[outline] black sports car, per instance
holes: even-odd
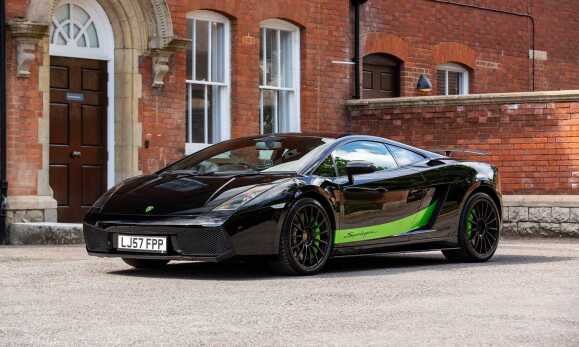
[[[288,274],[312,274],[322,270],[329,257],[346,255],[385,252],[441,249],[448,260],[474,262],[485,261],[491,258],[498,246],[501,226],[501,195],[497,169],[486,163],[458,160],[382,138],[356,135],[333,138],[292,134],[280,134],[242,138],[219,143],[187,157],[154,174],[131,178],[117,185],[98,200],[85,218],[84,229],[87,251],[93,256],[122,257],[126,263],[138,268],[163,266],[171,260],[221,261],[233,257],[262,256],[278,270]]]

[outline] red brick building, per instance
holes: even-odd
[[[190,152],[217,141],[248,134],[296,131],[342,132],[351,130],[390,134],[382,129],[398,125],[385,119],[370,130],[356,119],[361,113],[347,111],[346,102],[356,94],[355,78],[359,72],[361,98],[391,98],[423,95],[415,88],[422,74],[432,82],[430,96],[579,89],[579,40],[579,3],[572,0],[462,0],[452,1],[418,0],[407,1],[371,0],[359,5],[360,35],[356,36],[355,2],[345,0],[148,0],[139,1],[93,0],[7,0],[8,41],[7,56],[7,114],[8,222],[78,221],[83,212],[106,188],[127,177],[156,170]],[[422,142],[410,137],[416,143],[442,146],[444,141]],[[356,41],[360,48],[360,67],[356,70]],[[567,186],[559,187],[547,193],[566,193]],[[418,133],[429,136],[424,128]],[[570,127],[559,131],[577,131]]]

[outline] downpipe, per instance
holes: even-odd
[[[0,68],[0,244],[5,244],[7,240],[6,209],[7,187],[8,189],[6,163],[7,165],[6,152],[6,138],[7,134],[6,127],[6,33],[6,12],[5,14],[6,5],[5,0],[0,0],[0,61],[2,66]]]
[[[353,44],[354,52],[354,56],[352,60],[354,63],[354,94],[353,99],[361,99],[361,51],[360,47],[361,43],[361,21],[360,14],[361,6],[368,0],[351,0],[353,8],[354,14],[354,39]]]

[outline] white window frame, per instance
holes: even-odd
[[[456,72],[461,74],[461,79],[459,85],[459,95],[469,95],[469,71],[463,67],[457,64],[451,63],[441,65],[437,66],[437,71],[445,71],[445,82],[444,91],[445,91],[444,95],[449,95],[448,92],[449,91],[448,84],[449,79],[448,76],[448,72]]]
[[[263,37],[263,33],[264,29],[278,30],[278,48],[280,41],[280,36],[279,31],[291,32],[291,38],[292,50],[291,54],[292,60],[291,73],[292,83],[292,87],[271,86],[267,85],[266,81],[267,75],[267,66],[265,57],[259,57],[263,64],[259,67],[262,71],[262,78],[260,81],[259,119],[260,123],[260,133],[264,133],[263,114],[263,90],[284,91],[289,91],[289,115],[287,132],[301,132],[301,99],[300,95],[301,87],[301,68],[300,53],[301,49],[300,32],[300,28],[295,25],[283,20],[275,19],[268,19],[260,23],[260,38]],[[278,115],[274,115],[274,125],[273,123],[274,133],[279,132]],[[263,49],[263,55],[267,54],[266,48],[267,41],[259,39]],[[278,69],[281,80],[281,54],[278,54]],[[278,109],[276,106],[276,113]]]
[[[231,29],[230,20],[226,17],[215,12],[204,10],[200,10],[191,12],[187,14],[187,20],[191,19],[198,20],[221,23],[224,27],[224,71],[223,82],[215,82],[203,80],[195,80],[196,76],[195,33],[192,39],[192,54],[191,65],[192,76],[187,76],[186,84],[187,86],[186,91],[188,100],[187,105],[191,105],[191,95],[189,91],[189,85],[220,86],[219,124],[219,133],[221,141],[230,139],[231,135],[230,97],[231,93]],[[188,120],[188,125],[186,143],[186,154],[190,154],[198,151],[211,145],[208,141],[209,137],[208,130],[208,118],[211,116],[205,108],[205,117],[204,142],[200,143],[192,142],[192,112],[190,107],[186,111],[186,116]],[[211,56],[212,52],[211,41],[209,39],[208,77],[211,78]],[[205,103],[208,102],[207,98],[208,93],[206,87],[205,92]],[[211,25],[208,27],[211,33]]]

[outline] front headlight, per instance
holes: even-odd
[[[231,211],[239,209],[239,208],[271,188],[272,188],[272,185],[259,185],[261,186],[256,186],[248,190],[233,197],[227,201],[218,206],[213,210],[217,211]]]

